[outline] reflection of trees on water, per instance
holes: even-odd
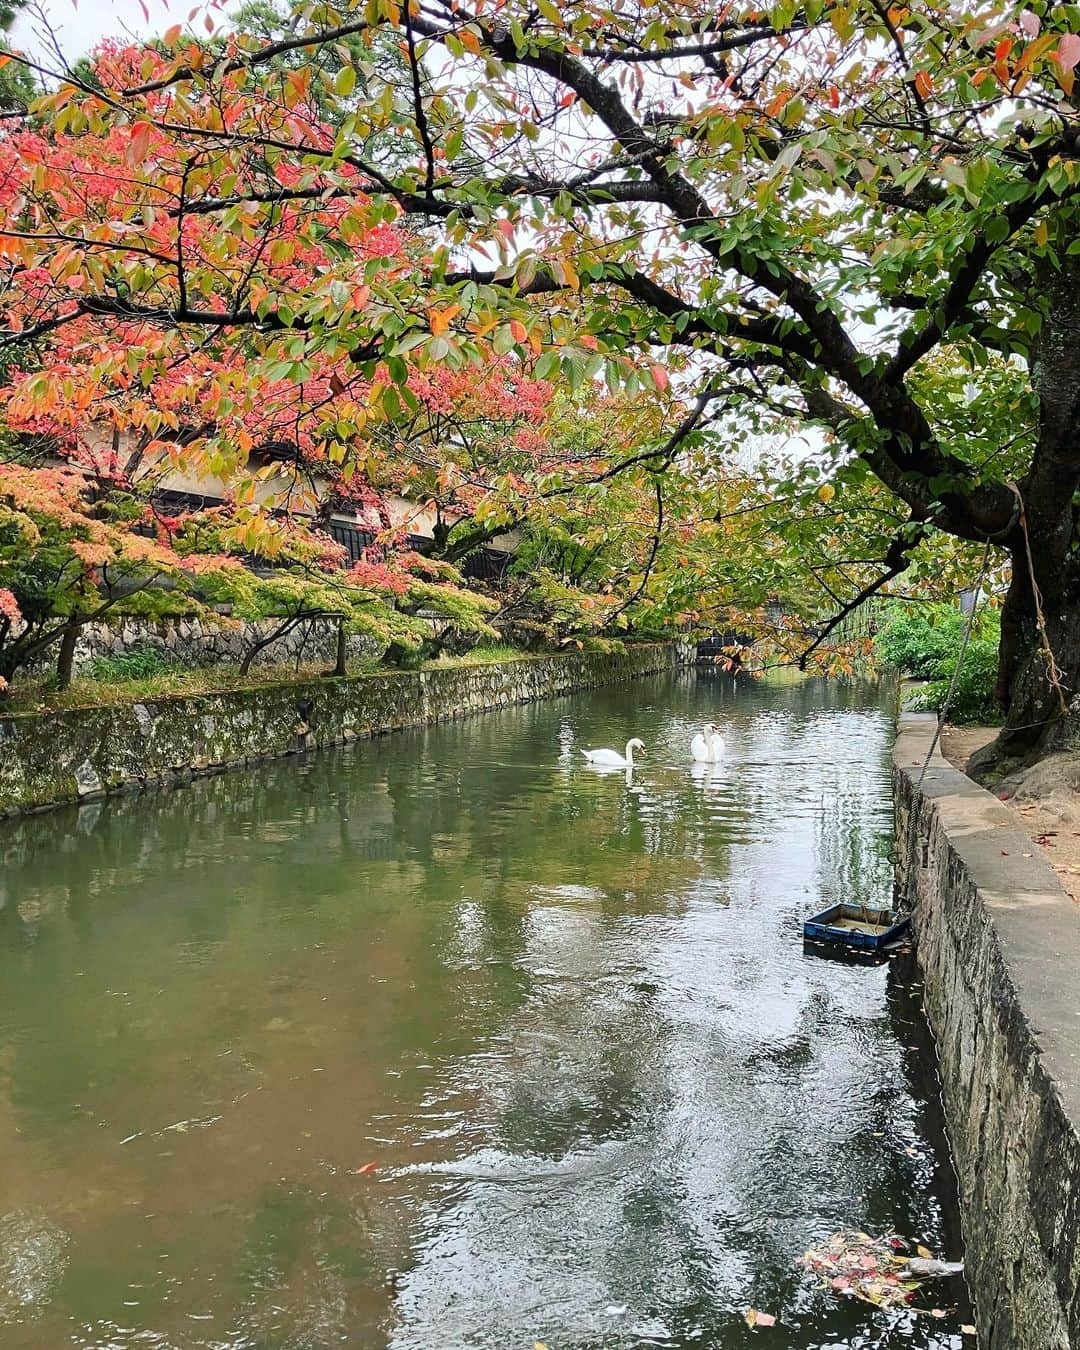
[[[248,1221],[236,1279],[239,1304],[234,1323],[245,1345],[305,1348],[317,1345],[356,1344],[375,1345],[382,1342],[386,1273],[407,1250],[403,1223],[386,1213],[386,1206],[282,1181],[263,1190]]]
[[[883,764],[865,763],[860,767],[857,759],[840,764],[828,790],[822,794],[816,823],[819,890],[824,901],[874,905],[891,904],[893,876],[891,860],[893,831],[888,775]]]
[[[388,786],[395,803],[395,835],[409,855],[428,863],[444,882],[480,898],[520,892],[522,885],[541,887],[574,883],[599,885],[606,896],[622,902],[648,898],[652,904],[663,890],[676,893],[699,874],[706,853],[715,867],[716,841],[688,789],[689,765],[681,775],[677,793],[647,765],[635,774],[628,788],[623,774],[600,775],[579,763],[576,746],[559,748],[548,713],[527,707],[502,713],[477,725],[438,730],[439,767],[434,771],[424,757],[394,759],[386,765]]]
[[[805,1321],[798,1344],[858,1344],[864,1315],[803,1290],[791,1261],[811,1240],[849,1223],[919,1230],[934,1245],[943,1219],[922,1163],[908,1156],[917,1117],[901,1042],[880,995],[886,972],[824,968],[768,948],[739,951],[747,936],[737,923],[730,943],[695,951],[692,914],[654,911],[651,917],[624,912],[622,925],[601,926],[592,914],[531,926],[529,959],[544,975],[515,1014],[517,1056],[495,1067],[484,1092],[500,1154],[443,1221],[448,1240],[434,1242],[402,1290],[403,1348],[437,1322],[452,1341],[479,1327],[522,1325],[575,1346],[595,1345],[598,1308],[607,1301],[625,1309],[636,1334],[721,1338],[731,1334],[730,1309],[750,1302],[799,1309]],[[739,736],[766,707],[785,749],[753,786],[773,799],[767,820],[794,805],[808,821],[804,832],[772,835],[772,853],[796,848],[809,880],[818,868],[833,884],[860,885],[881,859],[873,844],[857,847],[848,836],[861,828],[882,829],[888,784],[875,774],[888,730],[861,692],[837,690],[824,703],[799,687],[782,696],[762,690],[729,718]],[[527,1278],[555,1302],[550,1321],[537,1321],[534,1295],[523,1295],[516,1266],[493,1283],[475,1272],[504,1261],[507,1251],[532,1254]],[[923,1320],[899,1332],[906,1346],[945,1345]],[[768,848],[750,862],[768,879]],[[840,835],[835,853],[821,847],[831,830]],[[737,850],[732,862],[739,867],[752,851]],[[823,826],[817,819],[822,801],[831,813]]]
[[[610,856],[642,854],[642,863],[629,866],[629,881],[611,880],[612,892],[657,881],[644,854],[676,860],[677,868],[701,853],[709,822],[694,817],[692,795],[650,811],[648,765],[629,792],[616,783],[573,775],[559,762],[556,723],[546,705],[517,708],[423,732],[385,737],[305,763],[294,760],[199,782],[179,791],[118,799],[7,826],[2,910],[10,915],[29,888],[36,898],[22,910],[30,929],[59,907],[76,919],[91,907],[139,905],[141,880],[156,873],[165,855],[174,871],[190,873],[191,921],[211,920],[200,900],[208,893],[248,887],[268,869],[291,868],[289,887],[260,886],[268,904],[324,892],[324,873],[344,863],[389,863],[438,871],[470,865],[478,878],[497,882],[529,876],[541,883],[568,869],[595,870],[600,849]],[[619,714],[636,725],[639,705],[656,701],[643,693]],[[49,886],[40,884],[42,849],[49,855]],[[212,920],[205,937],[222,931]]]
[[[302,1345],[315,1327],[377,1346],[396,1314],[399,1346],[503,1345],[508,1327],[580,1347],[603,1344],[603,1307],[618,1304],[650,1334],[727,1336],[736,1307],[802,1300],[790,1258],[808,1242],[807,1224],[918,1222],[932,1243],[939,1218],[922,1165],[903,1151],[919,1129],[902,1051],[882,998],[884,972],[815,966],[790,939],[806,902],[780,875],[814,886],[868,887],[877,873],[871,833],[888,829],[876,801],[886,725],[862,689],[808,682],[781,687],[689,678],[650,682],[363,743],[352,750],[202,782],[182,791],[27,822],[8,833],[7,903],[0,913],[0,1027],[27,1031],[0,1037],[0,1131],[61,1207],[91,1172],[101,1196],[87,1203],[71,1258],[84,1277],[99,1231],[111,1231],[116,1262],[139,1265],[122,1209],[128,1194],[150,1193],[183,1288],[160,1325],[201,1297],[220,1343],[234,1331],[261,1345]],[[620,744],[639,733],[651,752],[631,781],[592,774],[579,763],[579,745]],[[806,1343],[854,1343],[858,1315],[805,1298]],[[689,766],[689,737],[704,720],[720,721],[731,761],[706,778]],[[216,1126],[117,1148],[128,1131],[220,1111]],[[212,1226],[187,1208],[192,1179],[215,1203]],[[381,1168],[371,1185],[347,1173],[372,1157]],[[389,1264],[406,1271],[396,1297],[381,1282]],[[213,1290],[204,1281],[202,1247],[218,1265]]]

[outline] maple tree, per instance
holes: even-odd
[[[399,661],[438,647],[431,621],[438,618],[448,629],[447,641],[496,637],[486,617],[496,608],[493,601],[464,589],[460,574],[449,564],[429,560],[406,548],[372,549],[372,555],[350,564],[342,547],[331,540],[312,519],[286,515],[273,522],[272,557],[241,559],[235,554],[235,506],[195,510],[166,521],[147,513],[182,559],[210,554],[224,564],[212,569],[203,567],[194,589],[199,601],[237,621],[277,620],[269,633],[256,636],[240,668],[246,673],[254,656],[298,625],[313,620],[335,619],[340,635],[361,634],[375,641],[394,660]],[[337,674],[345,674],[340,653]]]
[[[234,508],[226,507],[161,518],[138,494],[115,487],[104,495],[93,490],[85,474],[75,467],[50,468],[0,463],[0,694],[5,693],[16,674],[56,653],[60,688],[70,681],[75,642],[84,625],[114,614],[158,618],[192,615],[233,626],[269,620],[269,632],[257,628],[241,670],[262,650],[303,622],[333,621],[342,637],[362,633],[399,660],[433,645],[432,617],[439,618],[459,640],[497,636],[487,620],[496,603],[465,590],[455,569],[405,551],[390,551],[381,559],[348,564],[343,549],[300,519],[278,523],[272,565],[253,566],[235,550]],[[344,674],[342,650],[336,673]]]
[[[155,539],[131,532],[131,518],[118,511],[116,501],[101,509],[88,500],[84,476],[71,469],[45,469],[7,464],[0,466],[0,693],[5,692],[16,672],[42,658],[51,648],[60,647],[61,685],[69,679],[74,642],[81,627],[118,609],[138,613],[151,586],[159,597],[167,597],[187,576],[222,564],[199,553],[182,562],[173,549]]]
[[[848,674],[866,660],[880,603],[888,595],[905,601],[956,600],[975,586],[984,553],[977,543],[935,530],[911,537],[908,505],[882,484],[861,457],[843,456],[837,443],[825,443],[809,453],[797,417],[774,418],[768,409],[768,427],[786,426],[787,437],[761,443],[741,470],[725,464],[708,441],[683,456],[666,477],[678,547],[664,552],[655,580],[657,593],[680,605],[697,624],[761,634],[766,659]],[[968,363],[948,347],[910,379],[939,443],[955,455],[995,463],[999,471],[1019,478],[1034,443],[1037,407],[1024,369],[991,352],[975,383]],[[987,605],[997,605],[1007,589],[1009,570],[1004,554],[993,549],[983,579]]]
[[[40,126],[8,135],[0,180],[8,346],[34,351],[82,330],[93,351],[91,383],[29,370],[7,405],[25,418],[85,401],[120,404],[131,428],[157,436],[169,419],[134,396],[196,353],[231,355],[198,403],[214,427],[191,452],[243,477],[247,450],[229,419],[267,390],[326,382],[310,400],[315,451],[355,472],[382,430],[418,411],[417,382],[444,370],[465,377],[507,357],[539,379],[576,389],[600,381],[630,397],[682,398],[682,422],[658,441],[616,448],[581,476],[588,482],[621,471],[659,481],[680,471],[680,457],[706,445],[708,423],[812,425],[826,473],[874,475],[902,515],[880,550],[881,570],[843,596],[842,609],[901,574],[928,539],[947,534],[1012,562],[1003,619],[1000,687],[1009,712],[995,755],[1045,749],[1070,728],[1064,705],[1080,682],[1080,558],[1076,543],[1079,275],[1075,201],[1080,184],[1074,86],[1080,43],[1069,5],[952,7],[832,0],[716,8],[696,0],[614,6],[590,0],[499,5],[369,0],[357,6],[296,7],[287,38],[230,32],[197,40],[176,25],[151,49],[117,48],[98,59],[96,89],[63,70],[37,109]],[[996,352],[1021,373],[1023,435],[988,450],[978,400],[959,418],[935,366],[960,363],[978,386]],[[357,59],[357,44],[396,43],[407,79],[382,82]],[[372,135],[395,135],[412,152],[389,165],[364,158]],[[282,70],[281,57],[299,51],[304,63]]]

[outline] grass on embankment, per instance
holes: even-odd
[[[467,653],[456,657],[446,653],[422,664],[423,669],[455,668],[497,663],[526,658],[530,654],[508,644],[489,643],[476,646]]]
[[[0,703],[0,714],[31,714],[91,707],[114,706],[166,697],[188,697],[326,678],[328,671],[327,663],[260,664],[242,677],[237,668],[223,665],[199,668],[166,666],[145,674],[130,674],[133,665],[122,658],[104,658],[94,663],[94,675],[74,679],[67,691],[57,691],[50,680],[28,681],[14,686],[6,700]],[[474,666],[523,659],[530,654],[506,644],[483,644],[460,656],[443,655],[421,664],[417,669],[439,669]],[[374,659],[349,661],[349,676],[382,673],[395,673],[395,669]]]

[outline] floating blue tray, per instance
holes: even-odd
[[[903,936],[910,927],[910,917],[900,917],[893,909],[839,903],[813,916],[804,923],[804,937],[811,940],[864,949],[877,950],[890,946]]]

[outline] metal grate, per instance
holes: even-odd
[[[461,568],[463,576],[469,579],[491,582],[501,581],[505,577],[513,556],[505,551],[484,548],[471,553],[465,560]]]
[[[332,538],[346,549],[349,561],[354,563],[360,560],[364,551],[373,545],[375,538],[374,532],[346,522],[332,520],[329,525],[329,532]]]

